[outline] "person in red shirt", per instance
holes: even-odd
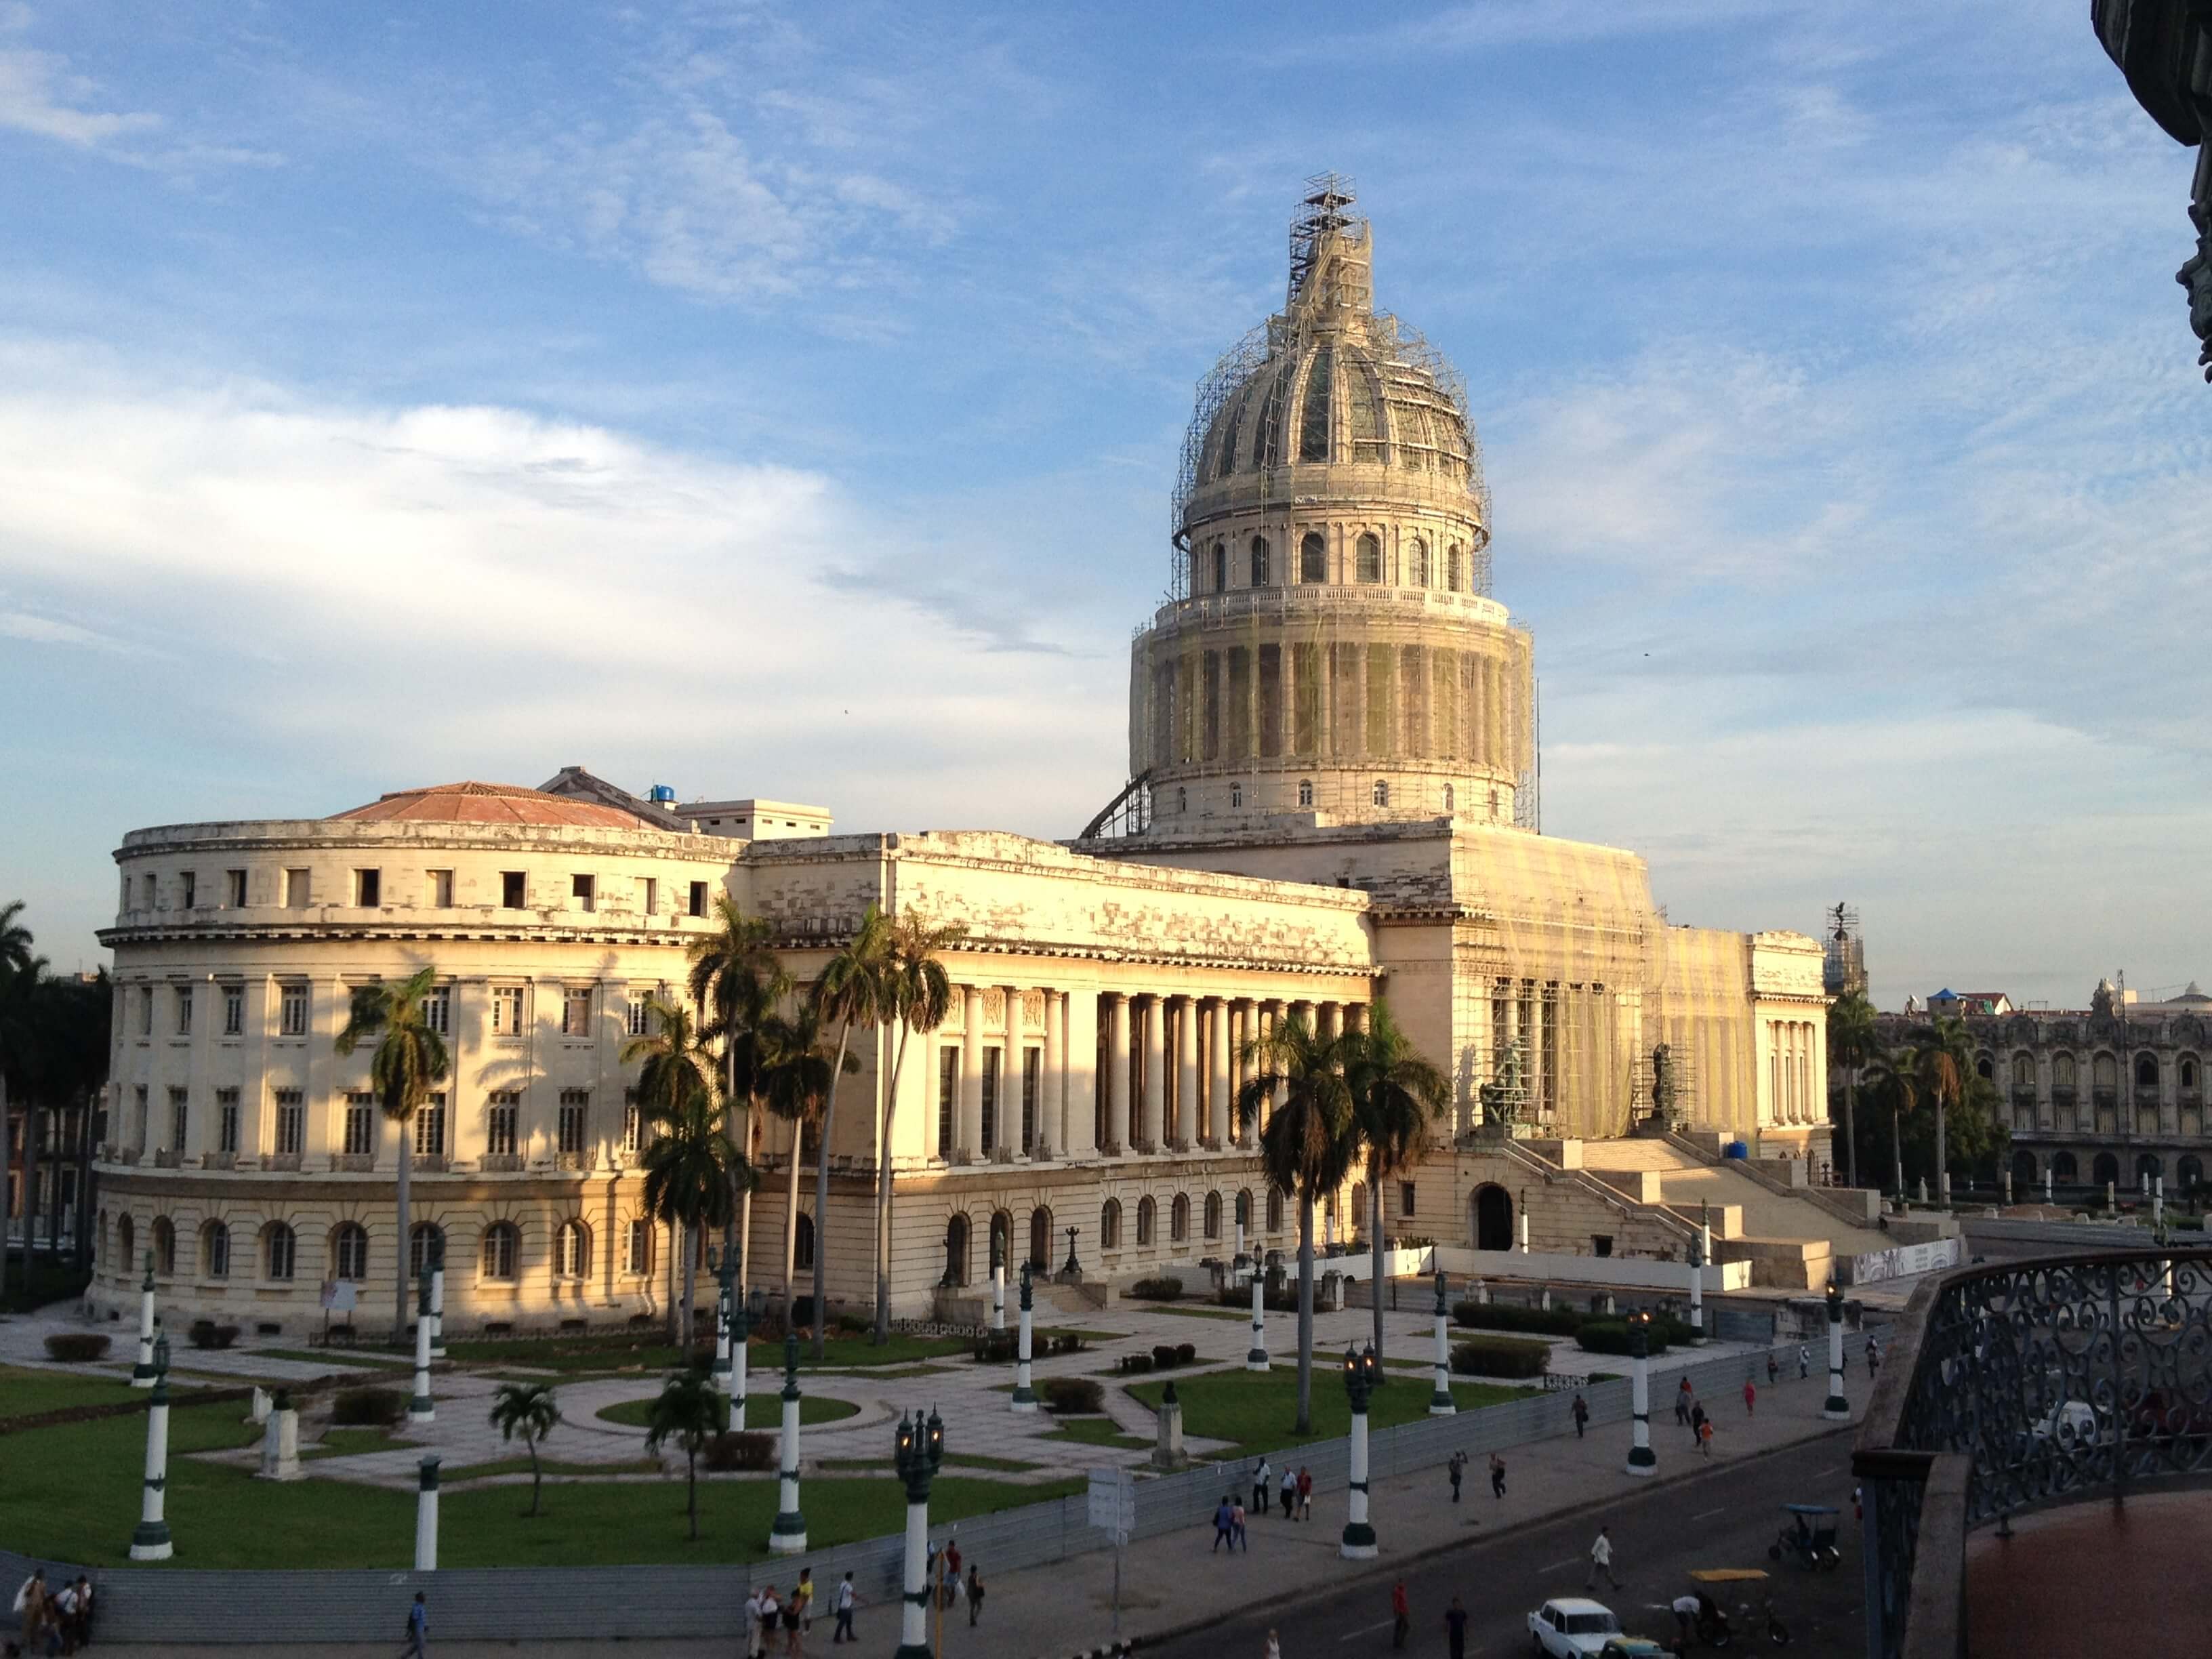
[[[1404,1581],[1401,1577],[1394,1584],[1391,1599],[1394,1618],[1393,1649],[1403,1649],[1406,1645],[1410,1629],[1410,1612],[1408,1596]]]
[[[1757,1390],[1753,1378],[1747,1376],[1743,1389],[1743,1396],[1747,1416],[1753,1414]]]

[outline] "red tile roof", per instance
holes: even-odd
[[[629,830],[659,827],[638,815],[609,805],[555,795],[526,787],[465,781],[385,793],[375,801],[330,816],[332,820],[443,822],[461,823],[593,827]]]

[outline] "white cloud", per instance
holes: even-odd
[[[124,137],[148,132],[161,125],[161,118],[153,113],[114,112],[86,107],[100,89],[93,81],[70,73],[65,57],[23,47],[0,47],[0,125],[88,149],[102,148]],[[15,13],[16,28],[28,21],[27,10]]]

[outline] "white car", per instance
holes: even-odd
[[[1620,1633],[1620,1626],[1610,1609],[1594,1600],[1575,1597],[1553,1598],[1527,1617],[1536,1651],[1559,1659],[1582,1659],[1598,1653],[1608,1638]]]

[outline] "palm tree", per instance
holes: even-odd
[[[673,1438],[687,1456],[687,1501],[690,1539],[698,1539],[695,1467],[697,1453],[724,1428],[726,1403],[713,1387],[708,1368],[694,1364],[669,1376],[651,1406],[646,1445],[648,1451],[657,1454],[662,1443]]]
[[[1367,1161],[1372,1268],[1370,1282],[1374,1349],[1379,1359],[1383,1353],[1383,1184],[1419,1162],[1431,1121],[1449,1109],[1452,1086],[1444,1073],[1419,1054],[1392,1017],[1386,1001],[1378,999],[1372,1006],[1365,1030],[1347,1033],[1341,1043],[1355,1130]]]
[[[425,1005],[435,977],[435,968],[426,966],[403,981],[365,984],[354,990],[348,1021],[335,1042],[338,1055],[349,1055],[372,1036],[377,1042],[370,1060],[370,1082],[384,1115],[398,1126],[396,1202],[398,1224],[395,1280],[395,1341],[407,1324],[411,1146],[410,1126],[435,1085],[446,1079],[450,1063],[447,1044],[429,1022]]]
[[[1853,1095],[1863,1069],[1880,1049],[1875,1010],[1864,993],[1855,990],[1840,994],[1829,1006],[1826,1024],[1826,1041],[1830,1060],[1844,1071],[1844,1118],[1847,1184],[1856,1185],[1856,1149],[1854,1137]]]
[[[773,930],[763,918],[748,916],[726,892],[716,895],[711,914],[712,931],[694,939],[689,947],[689,988],[702,1015],[702,1036],[720,1043],[724,1067],[723,1092],[726,1113],[744,1104],[734,1141],[748,1158],[751,1150],[751,1109],[760,1097],[758,1054],[750,1039],[758,1024],[793,988],[773,949]],[[724,1222],[726,1252],[732,1247],[732,1225],[739,1239],[738,1292],[743,1296],[750,1279],[750,1189],[733,1194],[732,1212]]]
[[[894,921],[884,955],[882,1015],[894,1023],[894,1055],[890,1087],[884,1092],[880,1131],[877,1140],[876,1299],[872,1343],[881,1346],[889,1341],[889,1293],[893,1189],[893,1128],[900,1080],[911,1034],[936,1030],[949,1013],[952,986],[938,954],[966,936],[964,926],[933,924],[917,911],[903,913]]]
[[[1293,1432],[1310,1432],[1312,1358],[1314,1207],[1320,1196],[1340,1189],[1356,1161],[1359,1148],[1358,1132],[1346,1075],[1346,1040],[1320,1036],[1301,1015],[1295,1014],[1244,1044],[1248,1078],[1235,1100],[1239,1133],[1247,1132],[1279,1089],[1284,1095],[1260,1132],[1260,1160],[1271,1186],[1299,1202],[1298,1411]]]
[[[816,1165],[816,1232],[812,1293],[816,1315],[811,1354],[818,1361],[824,1356],[829,1164],[840,1081],[846,1070],[850,1036],[855,1025],[878,1028],[885,1017],[890,926],[879,907],[871,902],[852,939],[826,963],[808,993],[809,1004],[819,1018],[838,1024],[837,1055],[823,1115]]]
[[[1917,1081],[1910,1063],[1901,1062],[1898,1055],[1879,1047],[1866,1065],[1866,1081],[1863,1085],[1871,1098],[1887,1101],[1889,1106],[1896,1193],[1901,1201],[1906,1194],[1902,1151],[1901,1119],[1913,1111],[1920,1097]]]
[[[834,1085],[833,1061],[822,1033],[820,1016],[812,1007],[802,1006],[793,1016],[769,1015],[758,1024],[762,1052],[762,1093],[769,1109],[793,1125],[787,1182],[783,1276],[784,1310],[787,1328],[795,1328],[793,1304],[799,1171],[807,1127],[818,1123],[825,1099]],[[817,1210],[816,1262],[822,1257],[822,1226],[827,1214]],[[857,1072],[858,1059],[841,1051],[836,1063]],[[817,1162],[826,1165],[825,1148],[817,1136]],[[818,1301],[813,1315],[818,1332],[823,1316]]]
[[[691,1352],[699,1231],[710,1225],[726,1225],[734,1207],[732,1194],[740,1184],[750,1189],[750,1170],[725,1131],[726,1113],[717,1101],[713,1067],[687,1009],[653,998],[647,1002],[648,1032],[625,1042],[621,1055],[625,1063],[643,1059],[638,1085],[638,1107],[646,1143],[640,1164],[645,1176],[642,1199],[647,1212],[670,1227],[684,1269],[677,1338],[682,1353]]]
[[[1946,1108],[1960,1101],[1966,1088],[1965,1079],[1973,1073],[1972,1041],[1961,1019],[1954,1015],[1937,1015],[1930,1024],[1916,1028],[1908,1037],[1912,1048],[1911,1061],[1923,1096],[1934,1103],[1937,1201],[1947,1206],[1949,1200]]]
[[[500,1430],[504,1442],[520,1432],[529,1455],[532,1476],[532,1499],[529,1515],[535,1517],[539,1512],[541,1475],[538,1445],[562,1419],[552,1385],[533,1382],[511,1382],[498,1385],[488,1420]]]

